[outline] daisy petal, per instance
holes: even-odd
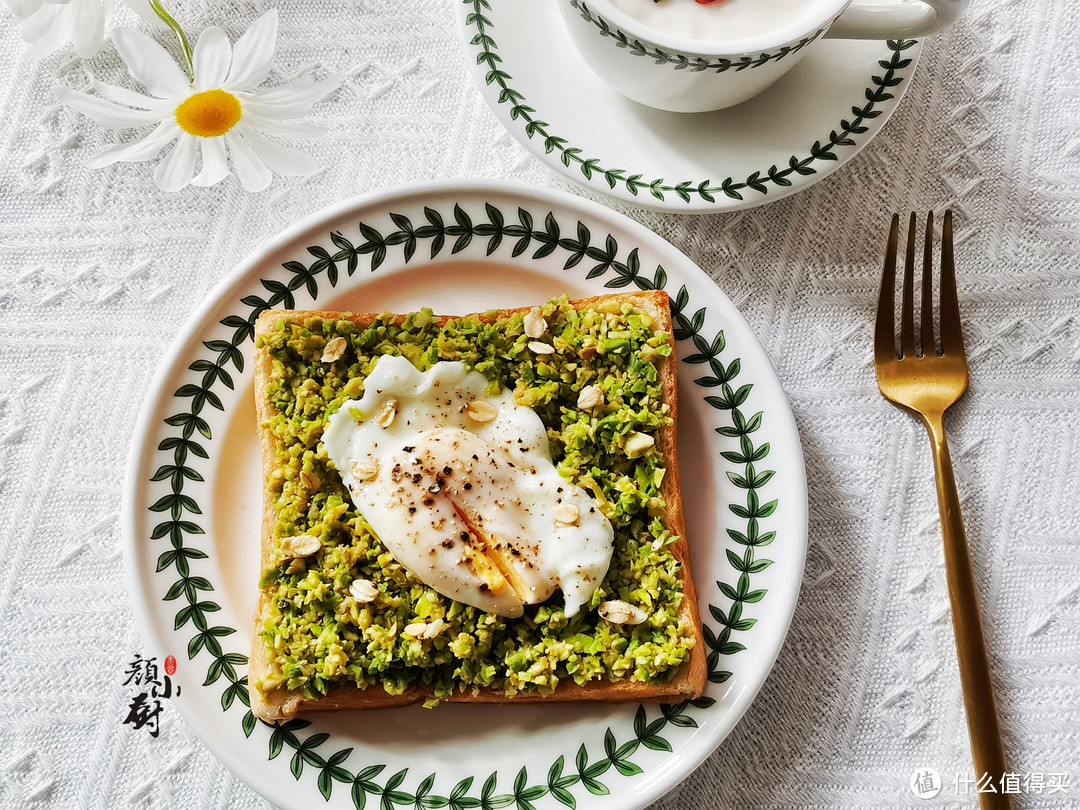
[[[104,8],[102,2],[90,2],[75,0],[69,7],[72,16],[73,34],[72,41],[77,54],[84,59],[90,59],[96,55],[103,45],[106,22]]]
[[[196,83],[195,88],[198,91],[221,88],[228,74],[232,60],[232,51],[226,32],[219,27],[213,26],[205,29],[200,36],[193,52],[193,65]]]
[[[255,151],[271,172],[287,176],[308,176],[317,169],[317,164],[311,156],[301,150],[274,142],[264,137],[259,133],[251,130],[243,132],[243,136],[247,142]]]
[[[173,148],[157,167],[154,177],[155,181],[162,190],[168,192],[178,191],[189,184],[194,173],[195,161],[198,145],[194,137],[182,135]]]
[[[35,42],[49,31],[60,9],[54,5],[48,5],[41,8],[35,9],[34,13],[26,15],[20,25],[20,33],[25,42]]]
[[[116,103],[143,110],[157,110],[166,109],[172,105],[163,104],[161,100],[148,97],[125,88],[107,84],[99,81],[93,81],[93,88],[101,97]]]
[[[8,7],[14,15],[22,19],[28,18],[41,8],[44,0],[8,0]]]
[[[265,164],[240,133],[233,131],[224,136],[233,167],[243,187],[250,192],[258,192],[264,190],[270,183],[272,179],[272,174]]]
[[[200,172],[192,179],[191,184],[195,186],[208,186],[213,185],[227,177],[230,173],[224,142],[221,137],[202,139],[202,167]]]
[[[283,85],[258,94],[258,98],[271,103],[285,103],[292,102],[300,98],[310,98],[312,104],[326,95],[339,85],[341,77],[333,75],[317,81],[312,74],[304,74]]]
[[[281,121],[260,118],[248,109],[246,118],[260,133],[274,137],[297,138],[311,138],[319,136],[326,132],[326,128],[318,125],[303,122]]]
[[[179,133],[179,128],[170,122],[162,122],[150,135],[143,139],[127,143],[108,146],[85,163],[88,168],[95,169],[102,168],[117,162],[140,162],[149,160],[159,155],[163,148],[176,138]]]
[[[130,8],[144,21],[150,24],[158,30],[166,30],[167,27],[163,20],[152,10],[148,0],[124,0],[125,4]]]
[[[41,58],[50,54],[59,48],[68,41],[70,25],[65,18],[63,7],[52,4],[46,4],[31,17],[23,21],[20,27],[20,33],[24,41],[34,43],[34,53],[37,58]]]
[[[189,81],[177,63],[161,45],[147,36],[135,30],[126,28],[118,28],[111,33],[117,48],[131,75],[138,81],[155,97],[172,99],[189,95],[192,89]]]
[[[242,90],[249,89],[265,81],[271,68],[276,45],[278,25],[278,9],[271,9],[264,14],[238,39],[233,48],[232,65],[225,85],[227,89]]]
[[[160,116],[152,111],[130,109],[98,97],[72,89],[62,85],[56,85],[52,90],[60,101],[87,116],[103,127],[109,129],[123,129],[143,126],[160,121]]]
[[[334,76],[316,82],[312,77],[303,77],[281,87],[256,95],[243,94],[239,96],[242,103],[257,115],[273,119],[286,119],[299,117],[308,114],[315,103],[338,86],[341,78]]]

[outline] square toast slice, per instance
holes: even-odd
[[[499,688],[471,686],[440,699],[455,702],[497,703],[559,701],[614,701],[669,702],[700,696],[707,677],[706,654],[691,571],[676,447],[678,408],[676,358],[673,352],[655,362],[670,420],[658,430],[658,445],[666,470],[660,488],[666,506],[662,521],[666,530],[678,538],[669,548],[679,564],[677,576],[684,592],[675,622],[689,622],[694,642],[687,658],[663,680],[645,681],[627,678],[590,680],[580,684],[565,676],[549,694],[536,691],[519,691],[512,695]],[[272,584],[260,588],[254,620],[254,633],[248,680],[251,709],[256,716],[267,721],[287,720],[300,712],[394,707],[435,698],[434,688],[421,682],[408,685],[402,693],[393,694],[379,685],[362,688],[352,683],[332,685],[327,694],[312,699],[300,691],[280,687],[264,691],[257,686],[272,670],[269,650],[261,635],[271,611],[270,598]],[[274,567],[274,534],[278,518],[273,480],[279,441],[268,425],[277,412],[267,393],[274,365],[269,351],[259,347],[256,352],[254,369],[256,410],[264,476],[263,511],[260,560],[262,573]],[[672,334],[668,295],[660,290],[624,293],[570,301],[570,307],[579,311],[626,304],[652,318],[652,332]],[[271,335],[281,322],[304,323],[313,318],[350,321],[361,331],[381,317],[400,325],[408,316],[325,311],[291,311],[273,310],[262,313],[256,324],[255,337]],[[460,316],[434,316],[434,324],[439,327],[451,320],[474,318],[487,323],[530,311],[531,307]]]

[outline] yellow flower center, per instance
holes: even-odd
[[[179,126],[189,134],[200,137],[216,137],[226,134],[242,117],[240,101],[232,94],[220,89],[213,89],[194,94],[181,103],[175,110],[175,118]]]

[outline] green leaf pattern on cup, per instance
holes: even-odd
[[[779,61],[788,56],[798,52],[821,36],[828,28],[832,21],[795,43],[781,47],[772,52],[762,53],[757,56],[744,55],[734,59],[720,58],[712,59],[664,50],[631,37],[592,11],[584,0],[570,0],[570,5],[579,11],[582,18],[595,26],[602,37],[612,37],[617,47],[624,48],[632,55],[646,57],[658,64],[670,64],[676,70],[688,70],[692,72],[711,71],[721,73],[731,70],[738,71],[760,67],[770,62]]]

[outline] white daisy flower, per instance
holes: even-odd
[[[273,63],[278,23],[277,10],[265,12],[233,45],[220,27],[205,28],[196,44],[192,57],[194,80],[190,82],[182,69],[160,44],[135,30],[122,28],[113,32],[114,42],[131,75],[146,88],[149,95],[94,81],[92,95],[61,86],[53,88],[60,100],[106,128],[119,130],[156,124],[155,130],[141,140],[107,147],[86,164],[95,169],[117,162],[139,162],[153,159],[171,144],[172,148],[155,170],[155,181],[164,191],[176,191],[190,185],[213,186],[234,171],[244,188],[253,193],[267,188],[274,174],[307,175],[316,169],[313,159],[304,152],[272,141],[269,137],[309,137],[323,131],[316,127],[290,121],[308,113],[314,104],[338,85],[338,77],[318,81],[306,74],[280,87],[258,92],[252,90],[266,79]],[[196,175],[196,162],[201,153],[201,167]]]
[[[106,30],[110,23],[114,10],[114,0],[7,0],[8,7],[20,21],[20,32],[24,40],[33,44],[35,55],[42,59],[71,41],[79,57],[86,59],[94,57],[103,45]]]
[[[101,49],[110,28],[116,6],[114,0],[7,0],[7,6],[20,21],[20,32],[25,42],[32,43],[36,57],[44,58],[70,42],[83,60],[93,58]],[[160,26],[160,21],[151,9],[147,0],[127,0],[127,4],[144,19]]]

